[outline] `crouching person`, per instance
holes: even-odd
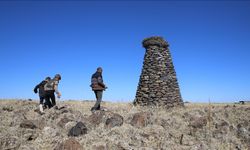
[[[58,86],[60,79],[61,81],[61,76],[60,74],[56,74],[54,78],[45,84],[44,88],[45,94],[46,106],[47,104],[49,108],[50,108],[56,105],[56,99],[54,93],[56,93],[58,98],[62,97],[61,96],[61,94],[58,90]]]
[[[34,93],[38,93],[38,89],[39,91],[39,98],[40,100],[39,109],[42,114],[44,112],[43,107],[44,102],[45,98],[45,93],[44,88],[45,84],[49,82],[51,79],[50,77],[46,77],[45,80],[44,80],[37,85],[36,85],[34,89]]]

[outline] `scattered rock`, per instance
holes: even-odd
[[[99,125],[102,121],[102,117],[103,118],[105,114],[104,111],[96,111],[93,113],[87,118],[88,122],[95,126]]]
[[[67,123],[66,123],[64,127],[65,130],[68,131],[76,125],[76,122],[75,121],[71,121]]]
[[[72,128],[71,129],[68,134],[68,136],[77,136],[87,134],[87,129],[84,123],[80,122],[79,122],[76,124],[77,125]]]
[[[60,118],[58,117],[62,114],[56,109],[50,108],[52,109],[49,109],[46,113],[46,118],[53,120],[56,120],[58,118]]]
[[[246,110],[244,111],[250,111],[250,107],[248,107],[244,109]]]
[[[105,111],[100,110],[93,112],[90,116],[85,119],[88,127],[91,129],[93,128],[91,127],[95,127],[102,123],[104,123],[106,128],[111,128],[115,126],[121,126],[123,123],[123,117],[120,115],[116,113],[114,113],[110,111]]]
[[[150,114],[145,112],[141,112],[134,114],[132,119],[130,123],[132,126],[140,127],[144,127],[147,126],[148,123],[150,119]]]
[[[1,109],[4,111],[10,112],[14,110],[15,109],[11,106],[5,106]]]
[[[64,128],[65,124],[73,120],[70,119],[65,117],[64,117],[62,118],[61,118],[59,122],[57,124],[59,127]]]
[[[121,126],[123,123],[123,117],[122,116],[118,114],[114,114],[114,115],[107,119],[105,123],[105,127],[107,128],[111,128],[117,126]]]
[[[70,110],[68,110],[66,106],[61,106],[63,107],[59,107],[58,110],[59,110],[61,114],[70,112]]]
[[[168,110],[162,110],[146,109],[139,107],[135,107],[131,108],[126,105],[123,107],[108,107],[113,109],[105,111],[100,110],[93,113],[84,111],[90,108],[73,108],[75,104],[65,105],[68,107],[60,107],[60,102],[57,109],[46,109],[45,114],[41,116],[34,112],[38,105],[37,102],[17,102],[9,104],[1,102],[3,103],[0,107],[0,150],[14,150],[59,149],[67,149],[67,147],[62,148],[63,143],[67,145],[66,139],[73,137],[68,137],[69,131],[80,121],[86,126],[87,134],[78,136],[72,139],[78,141],[81,149],[106,150],[113,149],[117,150],[122,149],[163,149],[167,147],[174,149],[237,149],[249,149],[250,137],[249,111],[248,106],[234,108],[231,104],[225,110],[223,106],[217,106],[208,114],[210,110],[205,106],[194,107],[178,110],[174,109]],[[7,106],[12,106],[14,111],[3,110]],[[210,129],[208,125],[209,121],[208,115],[213,116],[210,122]],[[134,113],[139,111],[144,113]],[[78,109],[84,109],[82,112]],[[86,106],[90,106],[88,102]],[[209,111],[205,112],[206,108]],[[113,112],[120,112],[119,114]]]
[[[83,149],[79,142],[72,138],[71,138],[69,139],[68,139],[57,145],[55,149],[53,150],[83,150]]]
[[[33,129],[38,128],[36,126],[32,121],[28,120],[24,120],[20,125],[21,128],[28,128]]]
[[[34,113],[35,112],[40,114],[40,112],[39,108],[35,108],[37,109],[34,109]]]

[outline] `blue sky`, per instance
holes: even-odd
[[[78,99],[91,100],[96,98],[90,88],[90,78],[98,66],[102,66],[104,80],[108,87],[103,96],[104,100],[117,102],[128,101],[133,101],[139,80],[145,51],[141,43],[144,38],[156,35],[164,37],[170,44],[170,49],[173,59],[183,99],[193,102],[208,102],[209,98],[213,102],[231,102],[242,99],[250,99],[250,1],[149,1],[151,0],[125,1],[0,1],[0,92],[0,98],[30,98],[35,99],[39,97],[33,93],[34,86],[47,76],[53,77],[57,72],[63,76],[58,89],[62,92],[62,99]]]

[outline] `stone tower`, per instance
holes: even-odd
[[[136,98],[134,103],[143,106],[156,106],[173,107],[179,105],[183,106],[183,103],[180,92],[175,71],[170,53],[169,48],[169,44],[161,37],[156,36],[144,39],[142,43],[146,50],[146,54],[145,52],[143,67],[138,87],[137,88]]]

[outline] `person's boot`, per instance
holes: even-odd
[[[92,107],[91,110],[92,114],[93,113],[96,111],[94,107]]]
[[[40,104],[39,107],[41,113],[44,113],[43,106],[44,105]]]

